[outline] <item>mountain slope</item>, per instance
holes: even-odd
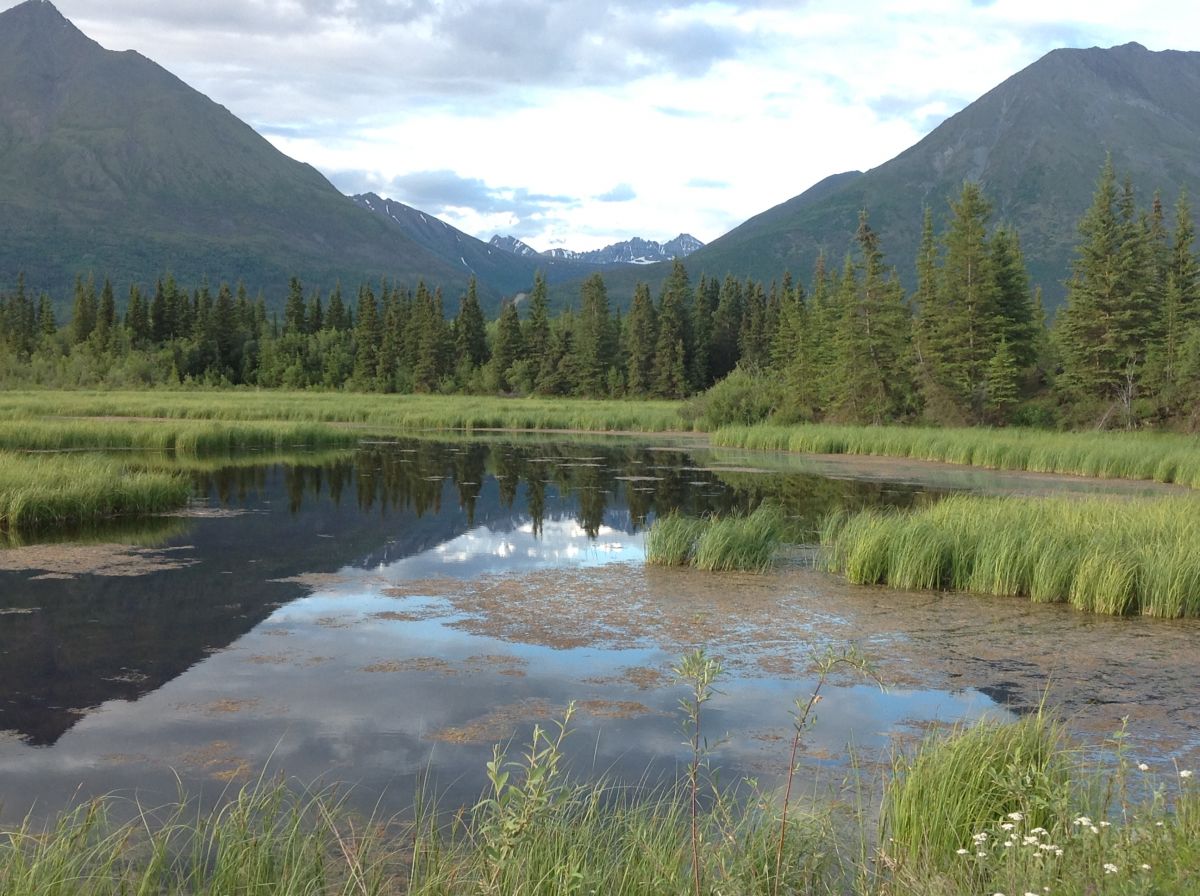
[[[290,274],[326,288],[337,278],[351,285],[385,276],[410,280],[420,277],[449,289],[459,289],[467,277],[386,223],[356,207],[313,168],[286,157],[229,112],[138,53],[107,51],[77,29],[46,0],[31,0],[0,14],[0,281],[11,282],[24,269],[29,287],[64,294],[76,274],[111,274],[117,281],[151,283],[168,268],[183,283],[243,279],[251,290],[264,289],[271,297],[283,293]]]
[[[751,219],[694,255],[689,267],[719,276],[727,272],[771,280],[787,268],[807,279],[817,252],[824,249],[836,264],[850,248],[860,209],[867,209],[887,257],[911,286],[924,205],[933,209],[937,228],[947,219],[949,199],[956,195],[965,179],[978,180],[995,207],[994,219],[1018,227],[1033,280],[1045,288],[1048,305],[1061,302],[1077,235],[1077,221],[1088,206],[1106,153],[1110,153],[1119,174],[1130,177],[1144,207],[1158,188],[1169,208],[1184,187],[1197,196],[1200,184],[1200,52],[1152,52],[1134,43],[1108,49],[1063,49],[1053,51],[993,89],[896,158],[864,174],[839,175]]]

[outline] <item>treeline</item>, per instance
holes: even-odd
[[[780,421],[1080,424],[1198,423],[1191,415],[1200,398],[1200,272],[1188,199],[1180,195],[1170,222],[1158,196],[1143,210],[1109,161],[1101,174],[1092,206],[1083,219],[1065,307],[1048,329],[1038,294],[1031,287],[1016,230],[993,225],[990,205],[978,184],[964,183],[939,234],[927,209],[916,267],[916,290],[906,293],[863,212],[853,251],[838,267],[819,257],[807,288],[786,274],[775,284],[702,277],[695,285],[679,260],[657,296],[638,284],[626,315],[614,310],[600,274],[584,281],[577,309],[550,316],[544,279],[538,275],[531,293],[486,322],[472,283],[448,320],[441,292],[386,283],[362,286],[350,301],[337,288],[326,297],[293,279],[281,319],[239,287],[184,289],[166,276],[149,297],[131,287],[121,315],[110,283],[77,282],[71,321],[60,328],[48,296],[31,299],[21,286],[0,298],[0,376],[4,381],[64,385],[187,383],[398,392],[457,392],[681,398],[723,383],[708,399],[709,413],[723,420],[771,416]]]

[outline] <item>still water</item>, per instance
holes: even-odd
[[[767,499],[784,506],[801,541],[832,508],[929,502],[956,488],[1022,490],[1028,479],[909,466],[888,469],[829,461],[771,461],[677,445],[542,439],[374,443],[349,453],[207,464],[194,474],[198,498],[187,514],[63,543],[0,550],[0,816],[10,818],[87,795],[118,792],[152,803],[188,793],[216,794],[266,773],[311,786],[339,784],[362,809],[404,810],[422,781],[450,806],[474,801],[496,742],[516,756],[534,724],[551,725],[575,701],[569,757],[574,773],[637,780],[675,775],[686,758],[672,666],[684,651],[702,646],[725,663],[726,673],[703,721],[725,781],[750,775],[770,785],[786,770],[793,703],[811,692],[810,657],[827,646],[855,642],[877,661],[888,689],[847,677],[833,681],[804,749],[810,773],[836,778],[852,754],[867,761],[933,725],[1022,712],[1048,687],[1087,732],[1103,734],[1127,701],[1149,707],[1144,751],[1163,762],[1191,754],[1200,739],[1171,703],[1188,699],[1188,682],[1160,681],[1151,702],[1127,689],[1093,701],[1099,659],[1107,680],[1159,662],[1166,670],[1197,643],[1195,626],[1087,619],[1066,609],[960,595],[916,595],[847,586],[794,555],[765,577],[646,568],[644,530],[657,514],[748,511]],[[1074,638],[1081,660],[1069,670],[1059,663]]]

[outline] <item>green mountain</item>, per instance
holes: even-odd
[[[1117,170],[1131,179],[1144,204],[1159,189],[1169,205],[1184,187],[1196,194],[1200,180],[1200,53],[1152,52],[1135,43],[1109,49],[1057,49],[999,85],[896,158],[860,176],[842,175],[749,220],[696,255],[696,261],[712,271],[740,271],[769,279],[787,267],[807,273],[821,248],[837,261],[849,249],[860,209],[866,209],[892,264],[911,282],[924,206],[932,208],[939,229],[964,179],[978,181],[994,206],[994,219],[1018,227],[1033,280],[1043,286],[1050,304],[1060,301],[1077,237],[1077,222],[1090,202],[1106,153],[1111,153]]]
[[[330,288],[337,279],[352,289],[364,280],[422,278],[456,296],[468,275],[338,192],[317,170],[286,157],[229,112],[138,53],[107,51],[73,26],[46,0],[30,0],[0,15],[0,287],[11,285],[22,270],[30,288],[68,297],[76,274],[111,275],[120,289],[130,282],[151,283],[168,269],[183,283],[243,280],[252,293],[261,289],[272,299],[285,293],[289,276],[298,275],[308,285]]]
[[[948,215],[948,201],[958,193],[964,180],[978,181],[994,207],[993,220],[1017,227],[1033,281],[1043,287],[1048,307],[1061,304],[1076,241],[1078,220],[1090,203],[1106,153],[1111,153],[1118,174],[1130,177],[1143,207],[1158,189],[1169,212],[1182,188],[1195,198],[1200,189],[1200,52],[1152,51],[1133,43],[1108,49],[1059,49],[1022,70],[946,121],[913,147],[869,172],[837,174],[793,198],[754,217],[689,257],[687,266],[695,275],[751,277],[769,282],[789,270],[807,283],[817,254],[823,250],[836,266],[850,249],[860,209],[866,209],[889,262],[911,288],[915,279],[915,260],[924,207],[932,209],[939,230]],[[661,283],[669,267],[637,271],[643,280]],[[618,296],[632,291],[632,283],[613,276],[609,290]]]

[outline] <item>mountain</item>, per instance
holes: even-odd
[[[589,265],[611,266],[616,265],[649,265],[678,258],[686,258],[705,245],[690,234],[681,234],[673,240],[663,243],[636,238],[610,245],[602,249],[585,252],[579,252],[558,248],[538,252],[520,240],[510,236],[493,236],[488,245],[525,257],[536,256],[545,259],[573,261]]]
[[[375,215],[419,246],[444,262],[456,267],[463,276],[476,276],[480,285],[485,313],[495,317],[499,310],[499,297],[513,296],[530,288],[536,272],[541,269],[549,284],[582,278],[592,271],[586,264],[568,259],[557,259],[541,255],[519,241],[509,238],[510,244],[496,237],[488,244],[459,230],[434,216],[400,202],[369,193],[351,197],[355,204]],[[447,313],[453,313],[454,307],[447,301]]]
[[[22,269],[30,288],[68,297],[75,275],[111,275],[119,288],[132,281],[149,284],[169,269],[181,283],[242,279],[253,293],[262,288],[271,299],[285,293],[290,275],[328,289],[336,279],[353,288],[365,279],[425,280],[453,292],[464,287],[468,275],[341,194],[314,168],[290,159],[229,112],[137,52],[110,52],[82,33],[45,0],[29,0],[0,14],[0,285],[10,285]]]
[[[522,241],[512,236],[504,236],[494,235],[489,242],[490,246],[522,257],[535,258],[539,256],[539,253]]]
[[[910,149],[871,171],[840,174],[749,220],[695,254],[688,269],[720,276],[729,273],[771,281],[788,269],[808,280],[816,254],[823,249],[836,265],[851,247],[860,209],[866,209],[888,260],[910,287],[915,279],[914,264],[924,206],[931,207],[939,231],[948,216],[948,201],[957,195],[964,180],[978,181],[994,207],[993,220],[1017,227],[1033,281],[1044,288],[1048,307],[1061,304],[1077,238],[1077,222],[1090,203],[1107,152],[1120,175],[1131,179],[1142,207],[1148,206],[1158,189],[1169,212],[1181,189],[1200,194],[1200,52],[1150,51],[1134,42],[1111,49],[1057,49],[1007,80],[946,121]]]

